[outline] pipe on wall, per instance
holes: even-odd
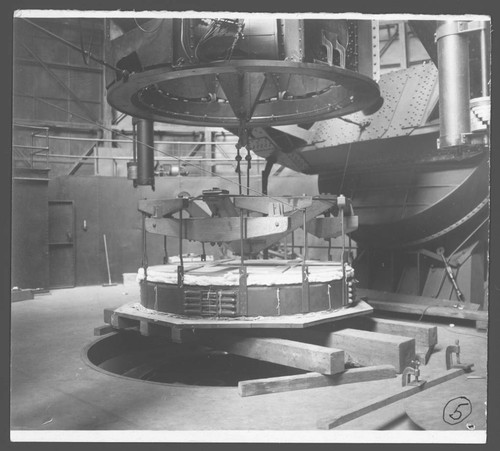
[[[136,145],[137,153],[137,175],[136,184],[141,186],[150,185],[154,191],[154,123],[150,120],[138,119],[136,123],[137,127],[137,141]]]
[[[467,35],[459,32],[459,21],[440,21],[436,30],[439,68],[439,103],[440,125],[440,137],[438,143],[439,149],[463,144],[463,134],[470,133],[470,109],[469,105],[470,95],[469,52],[469,43]]]
[[[481,95],[484,97],[489,96],[489,69],[488,50],[487,37],[486,33],[489,28],[488,22],[482,22],[483,27],[480,31],[480,50],[481,72]]]

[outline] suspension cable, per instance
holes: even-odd
[[[73,49],[84,55],[90,59],[111,69],[117,72],[122,72],[120,69],[112,65],[101,59],[96,57],[89,51],[82,49],[78,46],[70,42],[41,26],[35,23],[28,19],[24,18],[22,19],[44,33],[61,42]]]

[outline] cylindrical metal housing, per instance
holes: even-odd
[[[440,128],[439,149],[463,144],[462,135],[470,132],[470,118],[469,101],[470,97],[469,66],[469,44],[467,35],[458,33],[457,21],[443,21],[438,23],[437,36],[437,42],[439,69],[439,102]]]
[[[154,188],[154,132],[153,121],[140,119],[141,120],[137,120],[137,185],[150,185]]]
[[[484,28],[480,32],[480,43],[481,77],[481,94],[483,98],[489,95],[489,73],[488,48],[486,31],[489,29],[488,22],[482,22]]]
[[[137,171],[137,163],[134,161],[130,162],[127,162],[127,177],[129,180],[133,180],[136,181],[138,172]]]

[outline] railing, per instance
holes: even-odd
[[[130,148],[130,156],[118,155],[99,155],[100,145],[118,145],[123,143],[132,144],[133,140],[81,137],[59,136],[49,134],[50,127],[44,127],[20,124],[14,124],[15,128],[34,130],[31,134],[31,145],[21,144],[13,144],[14,153],[13,158],[15,162],[20,162],[26,166],[32,168],[43,165],[47,168],[52,164],[72,165],[67,174],[74,175],[81,166],[89,163],[94,165],[94,174],[99,176],[99,160],[112,160],[113,175],[118,175],[118,163],[132,160],[134,151]],[[219,171],[216,166],[229,167],[221,172],[226,174],[233,171],[236,167],[236,162],[232,153],[235,153],[235,147],[236,141],[166,141],[154,141],[155,147],[173,145],[177,147],[167,152],[156,150],[155,161],[160,164],[167,163],[185,167],[185,174],[191,168],[192,172],[198,172],[216,175]],[[95,144],[82,155],[74,155],[62,153],[50,153],[50,141],[66,141],[91,142]],[[253,155],[252,159],[251,176],[260,175],[264,158]],[[212,146],[212,156],[194,156],[198,150],[204,150],[199,146]],[[196,146],[184,155],[179,146]],[[36,145],[36,138],[45,138],[45,146]],[[226,146],[231,146],[234,150],[228,151]],[[116,147],[117,151],[129,149]],[[213,156],[216,151],[222,156]],[[242,171],[246,170],[243,163]]]
[[[31,134],[31,145],[13,143],[12,147],[13,149],[13,164],[20,162],[27,168],[36,168],[38,163],[43,163],[42,168],[47,169],[49,166],[49,154],[50,146],[49,127],[44,127],[28,125],[14,124],[13,127],[19,129],[33,130]],[[35,145],[35,140],[38,138],[45,139],[45,145],[43,146]],[[14,132],[13,139],[18,138]]]

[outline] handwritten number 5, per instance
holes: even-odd
[[[461,403],[455,408],[454,412],[450,413],[449,416],[451,418],[455,421],[459,420],[462,416],[462,412],[459,409],[460,407],[469,405],[466,403]]]

